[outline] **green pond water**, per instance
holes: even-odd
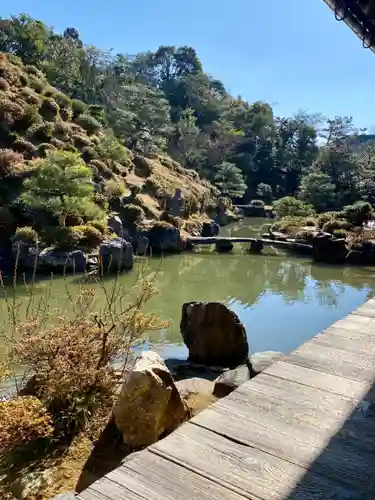
[[[338,266],[321,265],[313,263],[309,257],[300,257],[267,247],[262,255],[247,254],[247,245],[235,244],[234,252],[227,254],[216,254],[211,246],[201,247],[196,252],[167,256],[163,260],[152,258],[147,260],[150,271],[157,271],[156,283],[159,293],[148,302],[146,309],[171,322],[170,327],[151,333],[142,348],[155,348],[165,357],[187,358],[187,351],[182,341],[179,329],[182,303],[189,301],[223,301],[237,314],[246,327],[252,353],[268,350],[287,352],[297,347],[337,320],[344,317],[371,297],[375,289],[375,269]],[[42,295],[48,287],[52,307],[70,307],[67,289],[73,292],[78,286],[79,277],[73,276],[66,278],[54,278],[52,284],[47,280],[39,281],[35,292]],[[220,235],[243,236],[252,236],[262,231],[265,220],[248,219],[222,230]],[[24,285],[19,283],[16,292],[19,310],[26,309],[27,295]],[[133,271],[120,277],[121,283],[129,288],[134,282],[137,271]],[[7,322],[5,298],[0,296],[0,322]],[[96,308],[104,304],[104,296],[99,291]],[[140,258],[135,267],[144,265]],[[108,279],[107,286],[112,285]]]

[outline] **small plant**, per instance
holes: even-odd
[[[18,130],[25,131],[31,126],[35,124],[40,124],[42,120],[41,116],[39,114],[38,107],[35,105],[27,105],[24,109],[23,114],[17,121],[16,119],[15,128]]]
[[[73,113],[71,109],[62,107],[61,109],[60,107],[60,116],[62,120],[67,121],[71,121],[73,117]]]
[[[24,87],[23,89],[22,87],[21,93],[24,99],[30,104],[35,105],[39,107],[41,103],[41,99],[40,97],[35,91],[28,87]]]
[[[74,144],[78,149],[83,149],[84,147],[88,147],[92,146],[92,143],[88,137],[80,134],[76,134],[72,136],[72,137]]]
[[[33,89],[39,94],[43,94],[43,92],[45,88],[45,82],[41,79],[36,76],[32,75],[30,75],[29,80],[29,86]]]
[[[342,238],[345,239],[348,233],[345,229],[335,229],[332,234],[335,238],[340,239]]]
[[[78,232],[82,234],[79,244],[86,248],[93,249],[97,247],[103,240],[103,233],[94,227],[90,223],[90,225],[75,226],[71,228],[73,232]]]
[[[86,104],[79,100],[75,99],[73,99],[71,103],[72,111],[73,109],[73,114],[74,118],[78,117],[80,115],[84,114],[87,108]]]
[[[132,204],[126,204],[122,209],[121,213],[122,217],[123,218],[126,225],[132,225],[141,222],[144,218],[145,217],[144,210],[140,207],[136,205]]]
[[[265,207],[265,203],[261,200],[257,199],[253,199],[252,201],[251,199],[250,205],[257,208],[263,208]]]
[[[25,445],[38,439],[51,437],[54,430],[52,419],[43,405],[36,397],[28,396],[24,396],[0,402],[0,420],[1,424],[0,443],[0,448],[3,456]]]
[[[23,168],[24,159],[23,155],[13,150],[9,149],[0,149],[0,178],[6,177],[15,173]]]
[[[96,220],[92,220],[91,222],[90,220],[90,226],[94,227],[96,229],[102,233],[100,234],[104,234],[107,232],[108,228],[107,221]]]
[[[34,66],[30,65],[26,65],[24,69],[30,75],[32,75],[42,80],[44,80],[44,75],[39,69]]]
[[[27,132],[27,136],[33,140],[37,142],[49,142],[53,136],[54,128],[52,123],[44,122],[40,124],[35,124],[30,127]]]
[[[325,232],[331,233],[331,234],[336,230],[349,230],[351,227],[351,223],[346,220],[334,219],[332,219],[328,221],[323,225],[322,230]]]
[[[8,82],[4,78],[0,78],[0,90],[3,91],[8,91],[10,88],[10,86]]]
[[[102,125],[95,118],[91,116],[86,114],[83,114],[78,116],[75,120],[76,123],[84,129],[86,130],[89,135],[93,134],[99,131],[102,127]]]
[[[48,121],[52,121],[58,116],[59,112],[59,107],[55,100],[51,97],[47,96],[43,98],[42,104],[40,108],[40,115]]]
[[[37,150],[37,148],[29,141],[21,137],[19,137],[13,142],[13,146],[16,151],[26,156],[32,156]]]
[[[315,227],[316,225],[316,220],[312,218],[307,218],[305,224],[308,227]]]
[[[34,243],[38,241],[38,235],[36,231],[32,228],[27,226],[25,227],[21,227],[17,228],[14,236],[13,237],[13,241],[22,241],[30,243]]]
[[[126,189],[123,181],[121,181],[118,179],[110,179],[105,181],[104,190],[105,194],[110,198],[118,198],[122,196],[126,193]]]

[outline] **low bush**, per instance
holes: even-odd
[[[370,220],[373,216],[373,209],[371,204],[363,201],[359,201],[354,204],[344,207],[343,212],[343,217],[356,226],[362,226],[364,222]]]
[[[69,250],[78,246],[83,236],[83,234],[71,227],[51,226],[45,226],[40,232],[41,240],[48,245],[54,245],[58,248],[63,249],[67,249]]]
[[[140,207],[136,205],[132,204],[126,204],[122,209],[121,214],[124,221],[125,225],[130,225],[135,224],[140,222],[144,219],[145,215],[144,210]]]
[[[35,105],[39,107],[41,103],[41,99],[40,97],[35,91],[28,87],[24,87],[23,89],[22,87],[21,93],[26,102],[30,104]]]
[[[44,80],[45,78],[44,74],[37,68],[35,66],[31,65],[26,65],[24,68],[27,73],[36,77],[41,80]]]
[[[305,217],[309,216],[314,215],[315,212],[313,206],[305,203],[291,196],[287,196],[275,201],[273,204],[273,209],[276,214],[280,217],[294,216],[299,217]]]
[[[90,226],[91,226],[95,228],[103,234],[104,234],[107,232],[108,228],[107,221],[96,220],[92,220],[91,222],[90,220]]]
[[[39,113],[39,110],[37,106],[33,104],[33,105],[29,104],[24,108],[22,116],[16,120],[14,127],[15,130],[24,132],[31,126],[35,124],[39,124],[43,121]]]
[[[317,217],[316,221],[317,227],[321,229],[324,225],[327,222],[334,219],[342,219],[342,217],[340,217],[340,213],[336,211],[333,211],[329,212],[322,213]]]
[[[287,216],[278,221],[273,224],[273,227],[278,230],[284,232],[293,236],[300,231],[300,229],[306,225],[306,218],[298,216]]]
[[[0,149],[0,178],[6,177],[10,175],[21,169],[23,165],[24,159],[23,155],[13,150],[9,149]]]
[[[87,225],[75,226],[70,228],[73,232],[78,233],[82,233],[79,241],[79,245],[84,247],[88,249],[93,249],[97,247],[103,240],[103,233],[96,228],[89,224]]]
[[[34,145],[34,144],[21,137],[19,137],[13,142],[13,146],[14,150],[26,156],[30,157],[34,156],[33,155],[37,150],[37,149]]]
[[[62,120],[67,121],[71,121],[73,117],[73,114],[71,109],[67,108],[60,108],[60,116]]]
[[[53,433],[54,429],[51,417],[39,399],[31,396],[24,396],[0,402],[0,420],[1,424],[0,441],[0,449],[3,456],[18,449],[23,446],[39,439],[51,437]]]
[[[315,227],[316,225],[316,220],[312,218],[307,218],[305,224],[308,227]]]
[[[265,207],[265,203],[261,200],[257,199],[253,199],[252,201],[251,199],[250,205],[254,207],[260,208],[264,208]]]
[[[44,81],[36,76],[32,75],[30,75],[29,80],[29,86],[33,89],[39,94],[43,94],[44,90],[46,85]]]
[[[15,234],[12,239],[14,240],[12,241],[22,241],[30,243],[34,243],[38,241],[38,235],[36,231],[31,227],[25,226],[27,227],[21,227],[17,228]]]
[[[85,147],[91,147],[92,145],[92,143],[88,137],[84,135],[78,134],[74,134],[72,137],[74,144],[78,149],[82,149]]]
[[[40,156],[44,156],[46,155],[48,151],[52,151],[57,149],[56,148],[52,143],[42,143],[38,145],[38,149],[37,149]]]
[[[85,114],[82,114],[75,118],[75,122],[84,129],[86,130],[89,135],[93,134],[99,131],[102,127],[102,125],[93,117],[89,115]]]
[[[54,127],[52,123],[48,122],[44,122],[40,124],[35,124],[30,127],[27,132],[27,137],[37,142],[49,142],[53,136],[54,131]]]
[[[61,92],[56,92],[54,96],[54,98],[57,103],[60,107],[61,108],[71,108],[72,102],[72,100],[65,94]]]
[[[43,97],[42,103],[40,109],[40,114],[45,120],[50,121],[54,121],[58,115],[59,113],[59,106],[53,98],[51,97],[45,96],[47,97]]]
[[[123,182],[118,179],[110,179],[105,181],[104,187],[104,191],[107,196],[112,199],[114,198],[118,198],[122,196],[126,193],[126,188],[124,182]]]
[[[0,80],[0,90],[3,91],[7,91],[11,88],[10,87],[9,83],[5,79],[1,77]]]
[[[71,105],[73,112],[73,117],[75,118],[79,116],[80,115],[84,114],[87,108],[87,105],[81,101],[76,99],[73,99],[71,103]]]
[[[332,233],[335,238],[339,239],[343,238],[345,239],[348,233],[345,229],[334,229]]]
[[[334,219],[332,219],[328,221],[323,225],[322,230],[325,232],[331,233],[331,234],[336,230],[349,230],[351,227],[351,223],[346,220]]]

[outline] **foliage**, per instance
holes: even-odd
[[[100,213],[100,209],[95,204],[93,200],[93,188],[91,180],[91,171],[83,162],[78,154],[64,151],[53,151],[47,153],[46,159],[39,159],[31,162],[35,171],[32,177],[24,181],[25,190],[21,197],[25,203],[32,208],[45,208],[55,215],[60,216],[62,225],[65,225],[65,220],[68,215],[78,215],[90,218],[93,218]]]
[[[123,181],[119,179],[109,179],[105,181],[104,187],[104,191],[108,198],[118,198],[122,196],[126,193],[126,189]]]
[[[81,114],[75,119],[76,123],[86,130],[89,135],[93,134],[97,132],[101,129],[102,125],[95,118],[90,115],[86,114]]]
[[[368,221],[373,215],[373,209],[370,203],[362,201],[359,201],[354,204],[344,207],[342,212],[344,217],[349,221],[356,226],[362,226],[364,222]]]
[[[22,241],[27,242],[34,243],[38,241],[38,235],[36,231],[32,228],[27,226],[23,227],[19,227],[17,228],[14,236],[12,239],[14,241]]]
[[[344,229],[335,229],[332,233],[335,238],[339,239],[344,238],[344,240],[347,236],[348,232]]]
[[[328,174],[313,172],[301,178],[302,179],[299,194],[300,199],[304,202],[314,206],[317,211],[324,211],[337,205],[336,186],[331,181],[331,179]]]
[[[351,223],[346,220],[334,219],[330,219],[332,220],[329,220],[323,225],[322,230],[326,232],[332,233],[336,230],[347,230],[351,228]]]
[[[54,430],[51,417],[43,406],[40,400],[35,397],[29,396],[24,396],[0,402],[0,420],[1,424],[0,443],[1,455],[3,456],[12,451],[38,439],[46,438],[52,436]]]
[[[224,162],[215,168],[216,172],[213,178],[213,184],[216,185],[224,196],[233,197],[237,197],[241,198],[246,190],[246,184],[240,169],[233,164],[228,162]]]
[[[288,196],[275,201],[273,205],[274,212],[280,217],[293,216],[308,216],[313,215],[314,211],[312,206],[303,202],[302,201],[290,196]]]
[[[272,188],[269,184],[266,184],[261,182],[258,186],[256,192],[257,196],[261,197],[266,203],[271,203],[273,199],[273,195]]]
[[[300,231],[300,228],[306,226],[306,218],[302,216],[285,216],[280,220],[274,223],[273,227],[279,230],[288,234],[295,234]]]
[[[264,201],[257,199],[253,199],[252,201],[251,199],[250,205],[254,207],[260,208],[264,208],[265,206],[265,205]]]
[[[88,225],[78,226],[74,226],[70,228],[75,233],[80,233],[79,240],[79,245],[89,249],[93,249],[97,247],[102,242],[103,238],[103,233],[98,229],[89,223]]]
[[[0,179],[8,176],[13,174],[22,168],[21,166],[24,160],[23,155],[14,151],[10,149],[0,149]]]
[[[140,207],[136,205],[132,204],[126,204],[122,209],[122,210],[121,214],[124,221],[125,221],[125,225],[138,223],[142,221],[143,220],[145,215],[143,209]]]

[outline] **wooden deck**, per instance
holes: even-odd
[[[93,484],[78,496],[79,500],[260,500],[356,500],[375,500],[375,407],[370,405],[375,399],[375,299],[372,299],[347,317],[327,329],[230,395],[203,412],[166,438],[145,450],[127,458],[121,466]]]

